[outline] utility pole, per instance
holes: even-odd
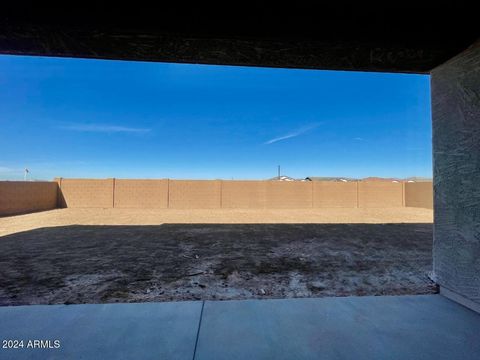
[[[27,181],[27,176],[29,172],[29,171],[26,167],[24,170],[24,181]]]
[[[278,167],[278,180],[280,180],[280,175],[281,177],[280,173],[281,175],[281,169],[279,164]]]

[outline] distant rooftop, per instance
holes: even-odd
[[[343,177],[323,177],[312,176],[304,178],[307,181],[339,181],[343,182],[358,181],[370,181],[399,182],[404,182],[402,181],[410,182],[431,182],[433,178],[421,177],[409,177],[404,179],[398,178],[394,178],[372,177],[368,177],[360,179]]]
[[[359,180],[354,178],[338,177],[317,177],[311,176],[313,177],[306,177],[305,180],[310,181],[336,181],[345,182],[351,181],[355,181]]]
[[[403,181],[402,179],[398,178],[391,178],[373,177],[369,177],[365,178],[359,180],[361,181],[379,181],[396,182]]]
[[[433,179],[432,178],[424,177],[408,177],[410,178],[406,178],[405,181],[410,182],[432,182]]]
[[[278,176],[268,179],[270,181],[306,181],[306,179],[296,179],[285,175],[281,175],[279,178]]]

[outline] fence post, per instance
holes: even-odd
[[[112,208],[115,208],[115,191],[116,179],[114,178],[112,178]]]
[[[167,209],[171,208],[170,207],[170,180],[171,179],[167,178]]]
[[[311,207],[313,210],[314,206],[314,181],[309,182],[311,183]]]
[[[356,208],[359,208],[359,182],[357,179],[356,184]]]
[[[223,194],[223,180],[219,180],[220,182],[220,209],[224,208],[223,207],[223,200],[222,202]]]

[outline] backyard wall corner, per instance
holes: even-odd
[[[0,216],[4,216],[15,215],[54,209],[57,207],[57,198],[58,194],[57,190],[58,186],[56,182],[51,182],[13,181],[0,181]]]
[[[61,194],[59,201],[59,207],[88,208],[113,208],[115,179],[68,179],[62,178],[59,183],[59,187]]]

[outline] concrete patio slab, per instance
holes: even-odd
[[[480,315],[438,295],[410,296],[359,297],[249,301],[206,302],[204,309],[195,359],[369,359],[463,359],[480,359]]]
[[[203,302],[172,302],[169,303],[106,304],[92,305],[67,305],[0,307],[0,340],[24,340],[24,349],[8,349],[0,348],[0,359],[181,359],[191,360],[193,356]],[[50,340],[53,348],[55,339],[60,341],[60,349],[26,349],[28,340]]]
[[[417,295],[412,296],[357,297],[304,299],[226,301],[117,304],[0,307],[0,340],[24,340],[24,349],[0,349],[0,359],[270,359],[449,359],[480,359],[480,315],[439,295]],[[60,349],[26,349],[28,340],[50,340],[53,348],[55,339],[60,341]]]

